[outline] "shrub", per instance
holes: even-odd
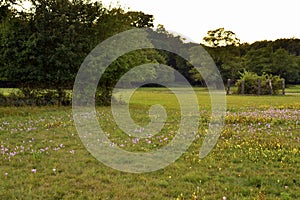
[[[60,93],[56,90],[44,89],[35,89],[29,90],[25,89],[21,89],[16,92],[12,93],[11,92],[8,96],[0,95],[0,105],[3,106],[39,106],[60,105],[67,106],[71,105],[72,100],[71,102],[72,96],[71,98],[71,93],[67,92],[68,91],[61,90]]]
[[[269,82],[271,79],[272,87],[272,91],[275,95],[279,94],[281,89],[282,89],[282,82],[283,80],[279,77],[281,76],[275,76],[269,75],[264,73],[264,74],[260,76],[255,73],[246,71],[243,71],[245,72],[241,74],[241,78],[237,81],[236,85],[238,89],[237,88],[237,93],[240,94],[242,93],[242,83],[244,80],[244,94],[258,94],[258,85],[259,79],[261,82],[261,90],[260,94],[263,95],[270,95],[271,93],[271,88]]]

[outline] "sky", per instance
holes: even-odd
[[[153,14],[155,19],[154,22],[155,27],[159,24],[163,24],[168,31],[180,34],[189,41],[201,43],[208,30],[214,30],[222,27],[226,30],[233,31],[242,42],[252,43],[256,41],[267,40],[274,40],[282,38],[300,38],[300,0],[210,0],[116,0],[101,0],[106,7],[111,4],[114,6],[119,5],[123,8],[135,11],[142,11],[148,14]]]

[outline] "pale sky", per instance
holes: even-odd
[[[250,43],[261,40],[275,40],[281,38],[291,38],[293,37],[300,38],[300,0],[210,0],[116,0],[101,0],[106,7],[112,2],[113,7],[118,4],[123,8],[130,8],[130,10],[141,11],[148,14],[153,14],[155,18],[154,25],[163,24],[167,30],[182,34],[185,37],[195,42],[200,43],[208,30],[212,30],[223,27],[227,30],[233,31],[241,41]]]

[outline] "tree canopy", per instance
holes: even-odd
[[[206,45],[212,47],[217,47],[231,45],[238,46],[240,43],[240,39],[238,39],[235,33],[231,31],[226,30],[223,28],[219,28],[215,30],[210,30],[207,32],[207,36],[204,37],[203,40],[205,44]]]

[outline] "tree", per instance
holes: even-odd
[[[132,84],[149,81],[155,80],[156,78],[161,77],[160,73],[164,73],[160,69],[159,63],[164,64],[165,62],[164,58],[156,50],[150,49],[143,50],[139,50],[133,51],[121,56],[116,60],[112,63],[109,66],[105,71],[102,76],[98,86],[99,88],[96,98],[98,98],[98,102],[102,102],[100,103],[106,105],[110,104],[111,99],[112,95],[113,89],[122,76],[131,69],[138,66],[149,63],[157,63],[154,70],[152,69],[150,70],[143,68],[139,70],[135,70],[128,79],[122,81],[125,81],[121,84],[126,87],[130,87]],[[125,46],[133,45],[133,49],[137,44],[149,42],[150,41],[137,40],[135,44],[130,43]],[[116,52],[116,48],[108,49],[109,53],[110,51],[110,56],[113,56]],[[102,55],[95,58],[101,62],[106,58],[101,57],[104,55],[100,54]]]
[[[285,78],[288,83],[291,82],[296,82],[300,80],[300,68],[297,62],[297,57],[293,55],[291,55],[284,49],[281,48],[277,50],[272,54],[272,69],[271,73],[274,75],[279,75],[284,78]]]
[[[230,57],[227,59],[225,61],[222,65],[220,71],[221,74],[224,81],[224,82],[229,79],[233,80],[234,81],[238,79],[240,74],[244,69],[244,63],[242,58],[241,57],[233,56],[234,57]]]
[[[204,44],[211,47],[217,47],[226,46],[230,45],[237,46],[240,44],[240,39],[238,39],[235,33],[231,31],[228,31],[223,28],[219,28],[215,30],[211,30],[207,32],[207,36],[203,38]]]
[[[292,38],[288,39],[279,39],[273,42],[272,47],[273,45],[274,50],[283,49],[285,49],[288,53],[293,55],[298,56],[300,55],[300,39]]]
[[[31,0],[32,7],[30,12],[17,11],[10,7],[1,7],[1,27],[0,34],[1,55],[0,60],[2,64],[0,67],[0,78],[6,80],[16,82],[21,88],[25,88],[29,93],[33,89],[57,89],[59,96],[63,95],[63,90],[72,87],[78,70],[84,59],[94,47],[107,38],[111,36],[134,27],[149,27],[153,26],[153,16],[145,14],[141,12],[126,12],[120,8],[105,9],[101,3],[82,0]]]
[[[184,38],[178,35],[174,35],[173,33],[169,32],[165,29],[163,25],[159,24],[156,30],[152,34],[160,41],[165,41],[164,46],[165,44],[165,48],[171,49],[173,51],[171,52],[165,51],[159,51],[160,54],[165,58],[166,62],[167,65],[170,66],[180,73],[175,73],[175,80],[177,81],[181,81],[182,77],[178,75],[180,74],[192,83],[197,82],[197,80],[193,78],[193,71],[189,71],[192,69],[192,65],[180,56],[172,52],[176,52],[179,51],[182,55],[186,55],[187,58],[189,53],[185,51],[188,49],[194,46],[198,46],[199,44],[188,43],[184,43]],[[158,41],[152,41],[154,44]]]
[[[257,75],[262,75],[263,72],[268,73],[272,73],[272,58],[273,50],[271,46],[267,46],[269,47],[263,47],[256,50],[257,49],[253,49],[249,50],[245,56],[245,66],[247,70],[259,74]]]
[[[6,5],[1,7],[2,12],[0,28],[0,57],[1,62],[0,69],[0,75],[1,79],[13,81],[23,81],[23,78],[27,76],[26,72],[26,67],[23,66],[27,64],[27,59],[30,58],[29,53],[27,47],[31,44],[27,41],[30,40],[30,36],[32,33],[28,21],[29,14],[17,11],[8,5]],[[31,79],[30,75],[28,78]],[[34,69],[31,70],[34,71]]]
[[[297,62],[298,58],[294,55],[289,54],[285,49],[281,48],[277,49],[275,53],[273,48],[270,44],[268,47],[264,47],[257,49],[252,49],[248,51],[245,57],[245,65],[247,70],[261,75],[265,73],[273,75],[278,75],[286,79],[287,83],[296,83],[300,78],[299,74],[300,70],[299,64]]]

